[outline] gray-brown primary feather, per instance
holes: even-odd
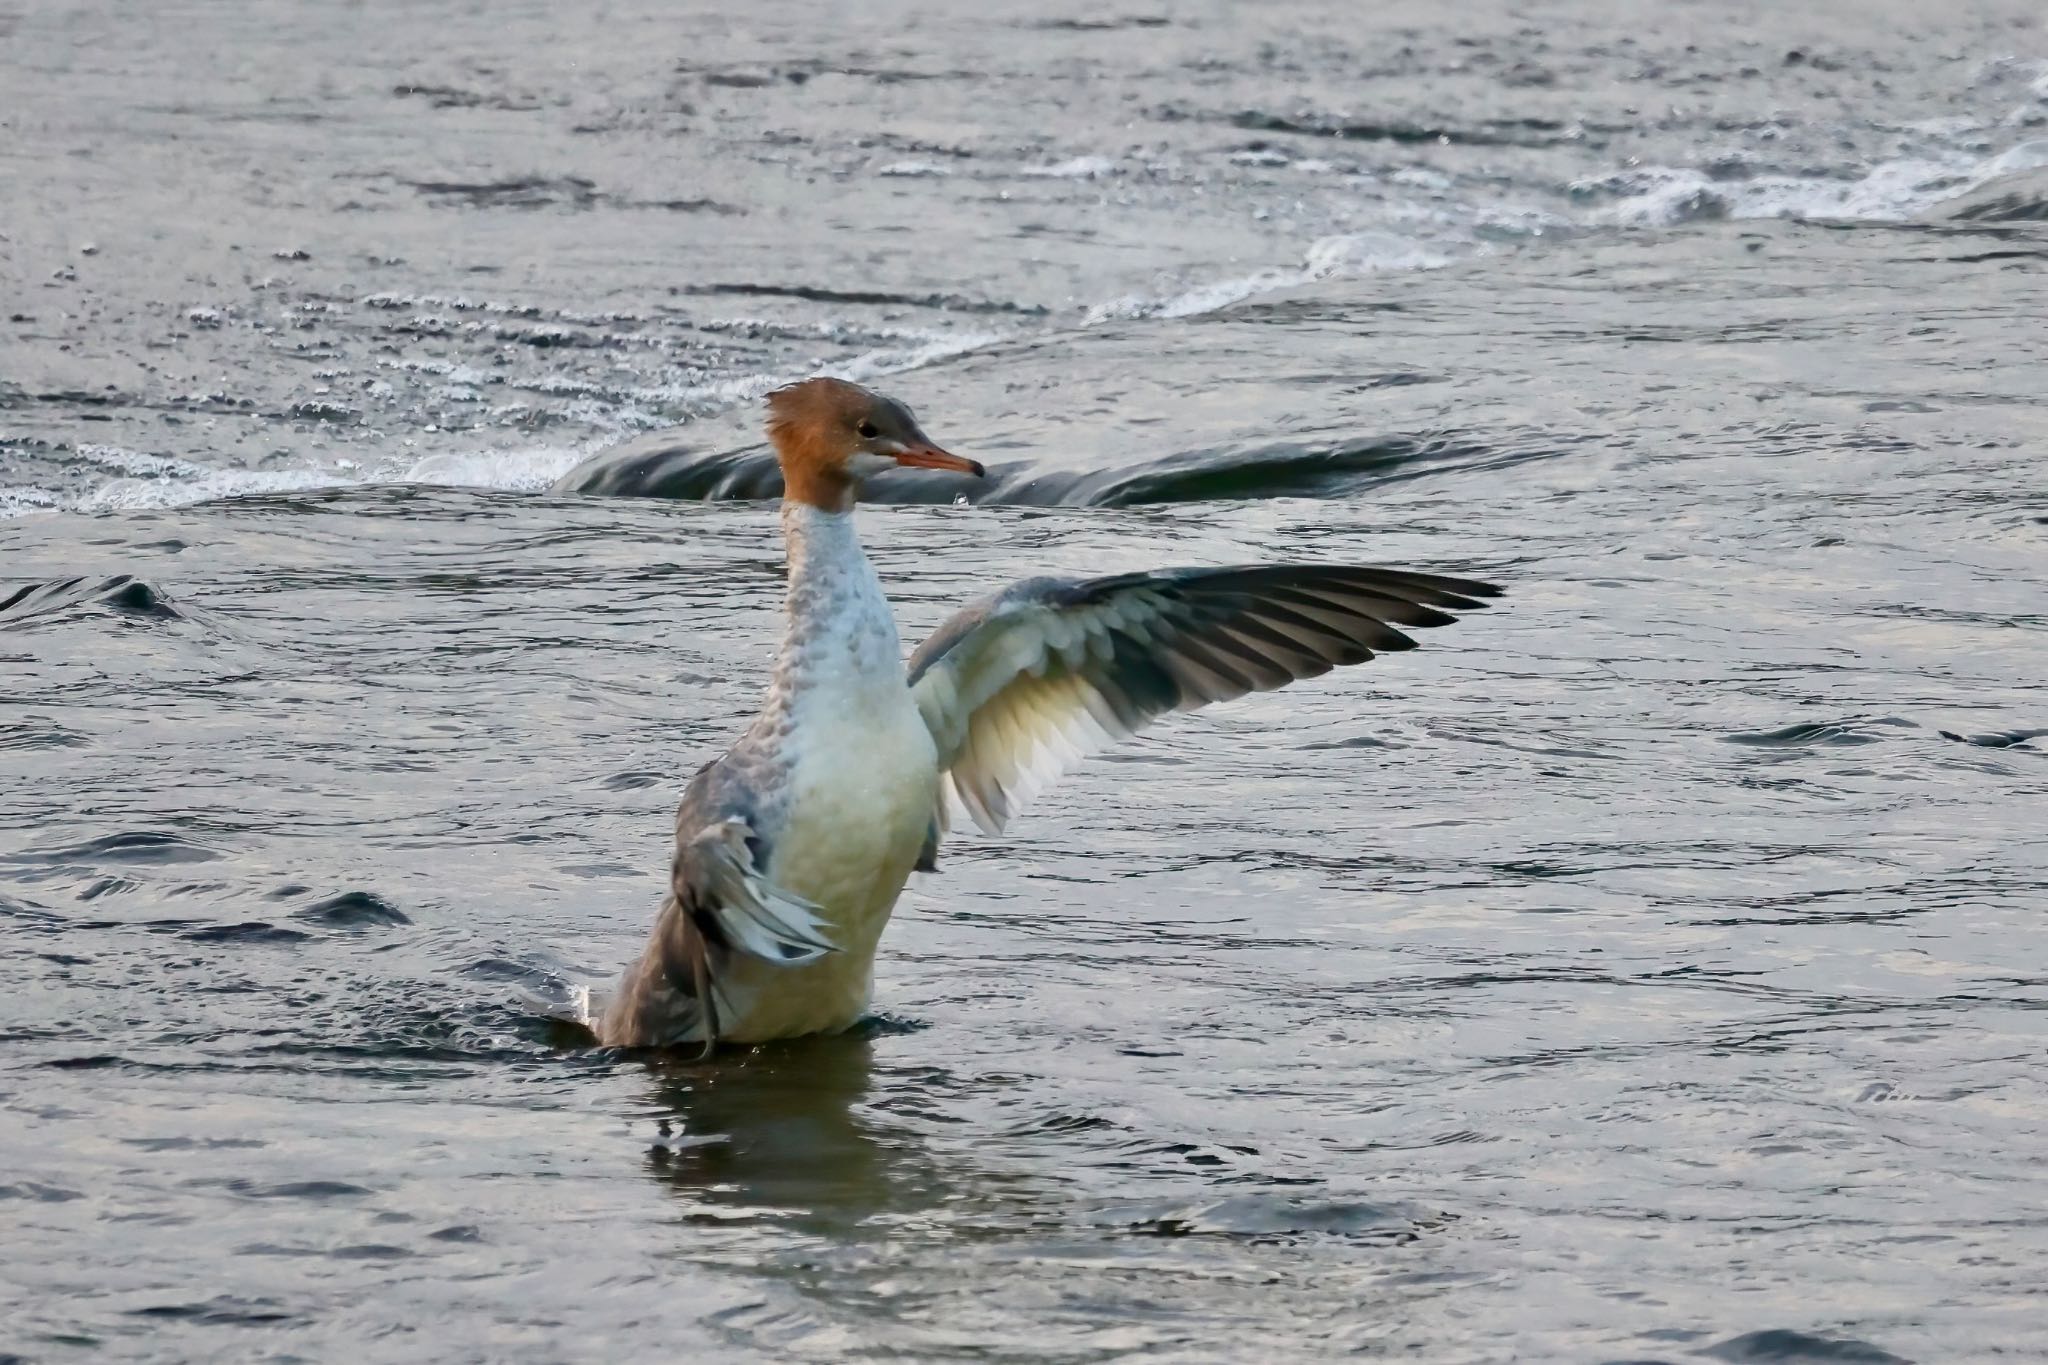
[[[971,605],[945,623],[912,655],[909,677],[951,787],[979,826],[996,833],[1020,803],[1079,757],[1134,733],[1159,715],[1275,688],[1416,644],[1402,629],[1429,628],[1454,622],[1449,612],[1478,609],[1502,590],[1488,583],[1409,571],[1347,566],[1288,565],[1165,570],[1081,580],[1030,578]]]

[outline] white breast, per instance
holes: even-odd
[[[838,724],[803,735],[796,753],[788,818],[771,853],[771,878],[778,884],[827,908],[836,928],[845,928],[856,940],[881,926],[865,922],[871,914],[886,916],[917,855],[935,807],[938,779],[935,748],[906,692],[899,707],[869,709]]]
[[[737,1017],[724,1021],[725,1036],[744,1041],[845,1028],[867,1010],[875,948],[925,839],[938,794],[937,751],[906,683],[894,620],[877,580],[853,536],[849,517],[798,507],[784,516],[792,550],[791,621],[763,719],[787,759],[787,789],[778,803],[785,815],[772,834],[766,870],[771,882],[821,907],[826,932],[840,951],[799,969],[740,959],[722,985]]]

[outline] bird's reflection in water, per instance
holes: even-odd
[[[726,1054],[704,1064],[666,1058],[652,1064],[658,1137],[647,1156],[651,1172],[699,1205],[788,1219],[817,1231],[858,1223],[877,1214],[904,1215],[934,1208],[947,1199],[950,1187],[940,1179],[941,1163],[914,1129],[880,1116],[868,1099],[874,1080],[875,1037],[866,1031],[790,1040]],[[907,1088],[920,1084],[917,1076],[903,1076]]]

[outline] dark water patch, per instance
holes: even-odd
[[[1967,736],[1955,732],[1944,730],[1938,732],[1941,738],[1979,747],[2004,749],[2022,746],[2037,738],[2048,737],[2048,728],[2034,728]]]
[[[64,916],[47,907],[0,892],[0,916],[14,920],[19,924],[29,928],[55,932],[64,928],[68,923]]]
[[[391,94],[398,98],[422,100],[434,109],[464,109],[485,108],[504,111],[528,112],[542,108],[539,98],[529,95],[514,95],[501,92],[482,92],[454,86],[402,83],[392,87]]]
[[[1256,1148],[1241,1145],[1135,1138],[1121,1145],[1139,1159],[1139,1164],[1158,1163],[1168,1170],[1176,1166],[1189,1166],[1210,1170],[1237,1165],[1239,1158],[1259,1156]]]
[[[233,924],[213,924],[181,931],[178,936],[187,941],[212,944],[243,945],[288,945],[306,942],[311,937],[304,932],[262,921],[247,921]]]
[[[410,925],[411,919],[388,901],[372,892],[350,891],[321,900],[294,912],[292,918],[342,932],[359,932],[377,928]]]
[[[581,209],[591,208],[600,199],[594,182],[581,176],[567,175],[555,177],[528,176],[478,182],[440,181],[405,181],[432,203],[465,208],[507,208],[528,210],[559,206]]]
[[[294,404],[281,416],[287,420],[318,422],[353,425],[362,422],[362,414],[342,404],[324,400],[312,400]]]
[[[545,964],[493,955],[475,958],[462,964],[458,969],[461,975],[472,980],[533,986],[550,986],[558,982],[558,977],[552,968]]]
[[[699,79],[707,86],[730,89],[760,89],[769,87],[788,77],[766,71],[722,70],[699,72]],[[809,73],[804,73],[804,78],[808,79]]]
[[[2048,168],[2039,168],[1997,178],[1967,193],[1937,206],[1928,216],[1936,220],[1980,224],[2025,224],[2048,223]]]
[[[1345,749],[1374,749],[1399,750],[1410,746],[1373,735],[1360,735],[1349,737],[1304,743],[1301,748],[1307,751]]]
[[[75,748],[89,747],[92,742],[89,737],[41,718],[32,718],[25,721],[0,724],[0,751]]]
[[[242,1177],[219,1182],[221,1188],[242,1198],[265,1200],[279,1199],[316,1201],[343,1200],[369,1196],[375,1192],[366,1187],[342,1181],[328,1180],[291,1181],[272,1184],[260,1184]]]
[[[201,897],[209,899],[226,899],[242,894],[237,884],[221,880],[174,883],[162,886],[159,894],[165,900]]]
[[[80,604],[98,604],[125,615],[162,620],[181,620],[181,614],[158,589],[132,575],[121,574],[102,579],[79,577],[22,586],[0,598],[0,628],[14,626],[33,617]]]
[[[612,774],[600,780],[599,785],[608,790],[622,791],[643,789],[673,780],[673,774],[650,771],[627,771]]]
[[[664,442],[651,448],[621,450],[600,455],[564,476],[551,490],[557,493],[609,496],[654,497],[688,500],[758,500],[780,497],[781,476],[773,456],[762,448],[708,453]]]
[[[708,198],[696,197],[681,197],[661,199],[648,199],[612,194],[600,196],[611,207],[626,210],[650,210],[670,213],[707,214],[724,217],[746,216],[747,210],[740,206]]]
[[[1154,29],[1168,27],[1173,21],[1165,15],[1127,15],[1078,18],[1063,18],[1023,21],[1017,26],[1046,32],[1097,33],[1129,29]]]
[[[499,340],[542,350],[562,348],[609,349],[635,344],[631,339],[603,332],[584,331],[572,326],[532,323],[493,324],[486,330]]]
[[[24,394],[18,389],[11,390],[16,399],[25,398],[29,401],[79,407],[123,407],[132,405],[137,401],[134,395],[125,393],[110,385],[101,390],[67,389]]]
[[[1870,721],[1814,722],[1792,724],[1770,731],[1738,733],[1722,737],[1727,743],[1760,748],[1850,747],[1882,742],[1882,736],[1868,733],[1861,727],[1871,725],[1911,728],[1911,722],[1893,719]]]
[[[1019,1131],[1049,1134],[1069,1134],[1119,1131],[1120,1125],[1102,1115],[1065,1113],[1054,1113],[1030,1120]]]
[[[776,285],[740,282],[679,286],[673,292],[684,295],[787,298],[812,302],[887,307],[911,307],[969,314],[1002,314],[1043,317],[1049,310],[1042,306],[973,297],[950,293],[905,294],[870,290],[849,290],[807,285]]]
[[[1288,442],[1193,451],[1131,466],[1087,470],[1019,463],[993,464],[985,478],[893,470],[871,481],[863,495],[866,501],[885,504],[940,505],[962,502],[984,505],[1115,508],[1202,502],[1252,501],[1278,497],[1333,498],[1443,469],[1499,468],[1560,455],[1566,443],[1502,449],[1467,439],[1441,435],[1396,435],[1330,443]],[[657,438],[640,446],[602,454],[562,477],[555,493],[708,501],[776,499],[782,495],[781,472],[772,453],[763,446],[704,453]]]
[[[556,865],[558,871],[566,875],[592,879],[623,878],[637,878],[646,875],[647,869],[640,865],[613,861],[588,863],[562,863]]]
[[[81,1192],[33,1181],[24,1181],[10,1184],[0,1184],[0,1200],[18,1200],[45,1203],[61,1203],[74,1201],[86,1197]]]
[[[226,857],[224,853],[184,837],[164,831],[136,830],[101,836],[82,843],[48,850],[31,849],[21,853],[0,856],[0,863],[37,864],[56,866],[91,866],[106,862],[151,866],[159,866],[216,861]]]
[[[289,1042],[262,1045],[254,1050],[272,1059],[281,1071],[303,1070],[312,1073],[413,1084],[473,1074],[477,1068],[528,1062],[548,1050],[537,1029],[522,1020],[512,1021],[494,1037],[512,1036],[511,1042],[495,1042],[463,1024],[438,1027],[421,1021],[379,1022],[376,1040],[358,1043]],[[433,1041],[435,1033],[454,1041]]]
[[[1044,495],[1057,505],[1124,507],[1203,501],[1247,501],[1279,497],[1338,498],[1396,477],[1415,477],[1431,467],[1465,465],[1493,460],[1501,454],[1481,444],[1454,438],[1394,436],[1364,439],[1325,446],[1289,442],[1254,448],[1236,447],[1176,455],[1137,469],[1076,476],[1047,475],[1024,482],[1010,500],[1041,506]],[[1510,462],[1541,457],[1549,452],[1528,451],[1509,457]]]
[[[868,1040],[912,1035],[930,1028],[930,1021],[894,1011],[874,1011],[864,1016],[848,1029],[842,1036],[858,1040]]]
[[[1832,1338],[1786,1329],[1769,1329],[1747,1333],[1700,1349],[1695,1353],[1738,1365],[1763,1365],[1767,1362],[1782,1362],[1786,1365],[1911,1365],[1906,1359],[1868,1343],[1851,1339]]]
[[[391,1244],[379,1243],[363,1243],[334,1248],[324,1254],[331,1259],[349,1261],[396,1261],[410,1259],[415,1253],[406,1248]]]
[[[1949,259],[1955,262],[1965,264],[1995,262],[2048,261],[2048,241],[2032,247],[2012,247],[1974,252],[1953,254]]]
[[[746,91],[770,90],[780,85],[804,86],[818,76],[829,75],[870,81],[885,85],[969,79],[979,79],[980,73],[965,70],[927,71],[891,66],[872,66],[840,57],[800,59],[779,63],[771,67],[753,63],[714,66],[679,60],[672,69],[678,74],[695,74],[703,84],[716,88]]]
[[[99,600],[108,606],[126,613],[163,619],[178,619],[180,615],[159,590],[147,583],[131,577],[122,576],[102,583],[98,592]]]
[[[155,1305],[128,1310],[135,1317],[200,1325],[242,1327],[275,1327],[304,1321],[301,1315],[290,1311],[268,1298],[246,1299],[223,1295],[209,1300],[198,1302]]]
[[[1404,1245],[1447,1225],[1448,1215],[1424,1215],[1400,1206],[1348,1200],[1269,1194],[1244,1194],[1191,1203],[1170,1200],[1106,1209],[1105,1218],[1140,1236],[1171,1238],[1209,1236],[1266,1240],[1323,1237],[1376,1245]]]
[[[262,1140],[223,1138],[202,1140],[186,1137],[167,1137],[163,1138],[122,1138],[122,1143],[145,1151],[156,1152],[195,1150],[240,1150],[259,1149],[269,1145]]]
[[[600,1048],[600,1041],[594,1028],[587,1021],[537,1007],[527,1018],[543,1046],[558,1052],[584,1053]]]
[[[1503,118],[1483,121],[1468,126],[1415,122],[1400,119],[1362,120],[1310,113],[1286,115],[1256,109],[1241,111],[1224,120],[1232,127],[1251,131],[1370,143],[1488,147],[1545,147],[1569,140],[1583,140],[1585,127],[1540,117]],[[1191,118],[1187,113],[1167,113],[1167,118]]]

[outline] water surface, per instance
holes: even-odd
[[[2041,494],[2048,241],[2038,220],[2048,45],[2032,7],[1689,9],[1647,32],[1622,7],[1007,11],[994,21],[892,7],[565,19],[556,7],[161,10],[0,16],[16,212],[0,248],[22,300],[1,332],[0,777],[0,1350],[29,1359],[921,1359],[1944,1360],[2040,1354],[2048,870],[2048,501]],[[696,1063],[587,1050],[551,1021],[634,953],[656,900],[679,788],[752,714],[776,629],[781,561],[751,398],[819,365],[874,379],[994,477],[889,481],[862,527],[913,642],[963,599],[1021,575],[1290,558],[1399,564],[1498,579],[1511,595],[1403,655],[1184,719],[1079,770],[997,840],[961,830],[904,899],[864,1030]]]

